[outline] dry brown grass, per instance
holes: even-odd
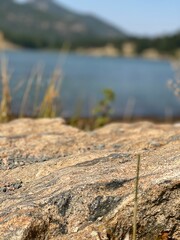
[[[59,110],[58,104],[61,103],[57,101],[60,99],[60,92],[62,80],[62,76],[61,72],[60,67],[56,67],[50,78],[50,81],[44,93],[43,98],[39,105],[39,95],[42,94],[41,84],[43,77],[43,69],[39,66],[36,68],[34,68],[27,82],[27,85],[23,95],[22,102],[20,107],[20,111],[18,115],[19,118],[26,116],[26,112],[28,105],[28,101],[33,101],[33,116],[41,118],[46,117],[51,118],[57,116],[57,106]],[[10,76],[8,73],[8,63],[5,57],[3,57],[0,62],[1,84],[1,89],[0,112],[0,122],[6,122],[10,121],[13,117],[11,106],[12,94],[17,91],[22,91],[22,87],[25,83],[20,82],[11,93],[9,84]],[[35,86],[35,90],[33,99],[30,99],[30,93],[32,89],[33,83]]]
[[[136,240],[137,238],[136,239],[137,231],[137,220],[138,204],[138,196],[139,184],[139,180],[140,164],[140,157],[141,159],[140,155],[138,155],[137,164],[136,178],[135,187],[135,192],[134,207],[133,225],[133,233],[132,240]]]
[[[56,68],[53,73],[49,84],[45,93],[42,101],[40,105],[38,117],[42,118],[43,117],[52,118],[57,116],[57,100],[60,96],[60,91],[62,80],[62,76],[60,68]]]
[[[170,79],[168,82],[168,86],[171,90],[172,89],[173,92],[176,97],[180,99],[180,60],[179,62],[173,63],[172,66],[174,70],[175,74],[175,78],[174,80]]]
[[[11,96],[9,84],[10,77],[8,73],[7,66],[8,66],[8,62],[6,58],[4,56],[1,60],[0,64],[1,66],[1,77],[2,89],[0,107],[0,122],[6,122],[10,120],[11,118]]]
[[[19,118],[24,117],[24,113],[27,106],[27,105],[29,98],[30,91],[32,87],[33,82],[36,76],[36,70],[33,70],[31,74],[29,79],[28,80],[26,88],[23,96],[22,103],[20,108],[20,112],[19,117],[21,117]]]
[[[33,111],[34,115],[36,115],[38,111],[38,102],[41,89],[41,86],[43,78],[43,68],[40,64],[37,68],[37,72],[36,85],[35,89],[34,102]]]

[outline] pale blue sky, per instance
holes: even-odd
[[[92,13],[112,23],[118,27],[132,34],[145,35],[151,36],[158,35],[165,33],[172,33],[179,30],[180,32],[180,0],[54,0],[65,6],[82,13]],[[19,1],[25,1],[21,0]]]

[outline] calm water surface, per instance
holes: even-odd
[[[113,115],[118,116],[131,115],[135,116],[152,117],[180,116],[180,104],[171,91],[167,87],[167,80],[175,77],[171,65],[168,61],[161,61],[137,59],[119,58],[108,58],[104,57],[100,58],[70,54],[68,55],[50,52],[34,51],[20,51],[10,52],[0,53],[0,58],[5,54],[9,61],[8,66],[9,72],[11,76],[10,85],[13,98],[13,110],[15,114],[19,111],[28,80],[33,70],[38,67],[43,70],[43,79],[41,83],[39,101],[42,99],[43,93],[49,81],[50,77],[56,66],[60,67],[62,71],[63,77],[60,94],[61,98],[61,107],[59,104],[59,113],[64,116],[71,116],[79,109],[82,116],[87,116],[91,114],[91,110],[96,103],[102,98],[102,90],[106,88],[110,88],[116,93],[116,100],[113,105],[115,110]],[[38,86],[35,82],[30,92],[25,112],[31,114],[33,110],[35,85]]]

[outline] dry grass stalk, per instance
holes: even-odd
[[[24,116],[24,112],[26,107],[27,107],[28,100],[29,98],[29,94],[34,80],[36,76],[36,70],[33,70],[31,76],[30,74],[30,78],[28,80],[24,95],[23,96],[22,102],[20,110],[19,118],[20,116],[20,118]]]
[[[56,101],[59,96],[60,92],[60,90],[62,79],[60,68],[56,68],[53,74],[48,87],[45,93],[42,101],[40,105],[39,116],[40,117],[45,117],[49,118],[56,117],[57,115],[57,110]]]
[[[8,74],[7,65],[7,61],[4,57],[2,60],[1,58],[1,72],[2,90],[2,96],[0,104],[0,122],[6,122],[10,120],[11,118],[11,95],[9,85],[9,80],[10,78]]]
[[[175,80],[170,79],[168,82],[168,87],[173,90],[175,96],[180,99],[180,62],[178,62],[173,64],[172,63],[173,70],[174,68],[175,76]]]
[[[22,87],[24,85],[24,81],[22,80],[18,83],[17,84],[13,90],[12,89],[12,94],[16,94]]]
[[[37,74],[36,85],[35,92],[34,101],[33,112],[36,117],[37,114],[38,106],[38,102],[40,90],[42,80],[43,76],[43,68],[42,66],[38,66],[37,70]]]
[[[50,82],[45,92],[42,102],[41,102],[39,108],[38,106],[38,102],[43,73],[42,68],[38,67],[38,68],[34,69],[31,74],[27,82],[27,85],[23,96],[22,103],[20,108],[19,117],[23,117],[26,109],[27,109],[31,89],[32,89],[33,82],[36,80],[36,85],[34,97],[33,112],[34,116],[41,117],[56,117],[57,113],[57,100],[59,96],[62,80],[62,75],[60,70],[61,69],[57,67],[54,71],[51,78]],[[8,73],[7,65],[7,61],[4,57],[0,62],[1,64],[0,68],[1,72],[2,90],[0,105],[0,122],[6,122],[10,120],[12,116],[11,109],[11,95],[9,85],[9,81],[10,77]],[[13,93],[19,90],[23,85],[23,81],[21,81],[16,87],[13,91]]]
[[[139,178],[140,164],[140,155],[138,155],[137,166],[136,178],[135,189],[135,193],[134,208],[133,224],[133,236],[132,240],[136,240],[137,228],[137,218],[138,202],[138,193],[139,185],[138,187],[139,182]]]

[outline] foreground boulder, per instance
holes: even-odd
[[[126,240],[132,239],[132,222],[134,199],[134,187],[136,174],[137,154],[141,154],[137,231],[138,239],[145,240],[172,239],[176,240],[180,239],[180,137],[180,125],[158,125],[147,122],[142,122],[131,124],[111,124],[91,132],[85,132],[65,125],[63,119],[46,119],[38,120],[23,119],[0,125],[0,240],[56,240],[60,239],[65,240],[97,239]]]

